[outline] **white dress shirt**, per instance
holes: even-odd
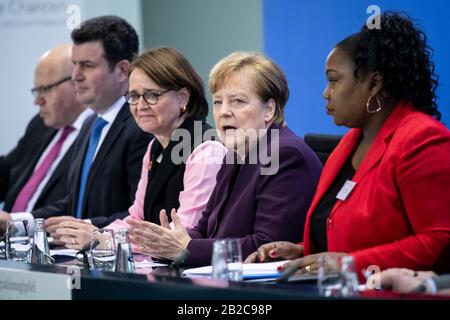
[[[103,128],[101,134],[100,139],[95,152],[93,160],[94,160],[100,148],[114,121],[121,109],[124,105],[126,101],[125,97],[121,96],[118,100],[111,105],[106,111],[98,115],[103,118],[107,123]],[[33,207],[29,205],[27,208],[28,212],[16,213],[12,213],[11,216],[13,220],[20,220],[27,219],[30,230],[29,229],[30,234],[34,232],[34,218],[31,212]],[[72,140],[72,144],[78,135],[82,125],[87,118],[89,116],[94,113],[91,109],[88,109],[82,113],[72,125],[75,127],[75,124],[78,120],[85,112],[89,112],[84,118],[83,122],[79,126],[71,135],[67,138],[63,145],[62,149],[63,150],[66,143],[76,130],[76,137]],[[42,161],[44,155],[50,150],[51,146],[55,143],[62,132],[58,132],[57,134],[44,152],[38,164]],[[44,183],[40,190],[39,194],[45,185]],[[70,148],[70,145],[68,146],[64,153]],[[35,203],[38,197],[38,195],[34,201]],[[90,222],[90,220],[88,219],[84,221]],[[56,166],[55,164],[53,171],[55,170]],[[62,155],[59,160],[60,161],[62,159]],[[38,191],[41,186],[41,184],[38,188]],[[50,177],[49,175],[47,182]],[[42,180],[45,181],[46,179]]]
[[[90,108],[83,111],[71,125],[74,129],[67,137],[64,141],[60,151],[42,180],[33,194],[27,205],[27,212],[20,212],[12,213],[11,216],[13,220],[21,220],[25,219],[29,221],[30,231],[34,230],[34,219],[30,212],[32,211],[43,190],[58,166],[78,136],[83,125],[87,118],[94,113]],[[62,134],[64,128],[60,128],[40,157],[34,168],[33,173],[39,166],[56,143]]]
[[[100,148],[114,121],[121,109],[124,105],[126,101],[125,97],[121,96],[117,101],[104,112],[98,115],[108,123],[103,127],[101,134],[94,156],[93,160],[93,162]]]
[[[50,167],[42,181],[41,181],[33,195],[29,201],[27,207],[27,213],[33,210],[34,206],[47,183],[49,181],[59,164],[78,136],[83,125],[85,121],[88,117],[94,113],[91,109],[87,109],[82,112],[72,124],[72,126],[74,129],[67,137],[64,142],[58,155]],[[34,170],[36,170],[59,139],[63,132],[64,128],[60,128],[54,137],[42,154],[39,160],[36,165]]]

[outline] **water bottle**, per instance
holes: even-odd
[[[50,255],[49,245],[48,243],[47,234],[45,230],[44,221],[43,217],[35,220],[36,225],[33,240],[32,254],[31,259],[31,263],[43,265],[50,265],[54,264],[54,259]]]
[[[129,233],[128,229],[120,229],[116,237],[117,248],[116,252],[115,267],[115,271],[122,272],[131,273],[135,273],[135,268],[133,256],[130,242],[129,237]]]

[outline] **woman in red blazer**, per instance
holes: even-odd
[[[344,125],[351,128],[330,156],[324,168],[305,223],[304,242],[299,245],[283,242],[267,244],[247,258],[247,262],[277,258],[293,259],[303,257],[295,261],[300,273],[316,271],[318,264],[318,257],[325,254],[339,257],[345,254],[352,254],[358,271],[371,266],[378,266],[381,270],[392,267],[403,267],[418,270],[433,269],[450,244],[450,132],[437,121],[440,117],[435,101],[435,91],[437,80],[424,33],[416,29],[409,18],[388,11],[381,18],[381,29],[369,30],[365,25],[360,32],[343,40],[331,51],[326,64],[326,73],[328,84],[324,92],[327,113],[332,116],[336,125]]]

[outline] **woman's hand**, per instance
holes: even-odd
[[[191,239],[189,235],[179,219],[175,209],[172,208],[171,215],[174,226],[172,230],[170,227],[165,210],[161,210],[160,215],[161,226],[149,222],[136,220],[129,217],[124,221],[130,225],[130,241],[137,246],[137,250],[145,254],[148,254],[157,258],[164,258],[174,260],[182,250],[186,248]]]
[[[294,274],[300,274],[300,275],[304,274],[317,273],[319,268],[319,258],[322,256],[327,256],[336,261],[340,258],[349,254],[345,253],[329,252],[321,252],[323,253],[314,254],[306,256],[302,258],[296,259],[284,265],[279,267],[279,271],[283,271],[287,268],[291,266],[295,266],[297,270]],[[339,268],[339,264],[336,264],[335,267],[337,269]]]
[[[248,263],[267,262],[277,260],[292,260],[303,256],[303,252],[304,250],[303,245],[298,245],[290,242],[282,241],[278,241],[265,244],[259,247],[257,251],[249,255],[243,263]]]

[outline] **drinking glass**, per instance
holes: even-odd
[[[97,229],[92,232],[91,241],[91,253],[93,269],[105,271],[114,271],[114,268],[116,256],[116,248],[113,230],[107,229]]]
[[[213,243],[212,266],[212,277],[215,279],[227,280],[232,281],[242,281],[242,253],[241,244],[239,239],[223,239],[221,240],[217,240]]]
[[[31,245],[29,233],[28,220],[17,220],[15,221],[7,221],[6,226],[5,240],[5,244],[6,256],[7,260],[19,261],[20,262],[30,263],[31,257]]]
[[[326,297],[349,297],[357,295],[358,287],[358,278],[355,270],[353,256],[335,257],[324,255],[319,257],[318,262],[319,266],[318,271],[317,285],[319,290],[319,294]]]

